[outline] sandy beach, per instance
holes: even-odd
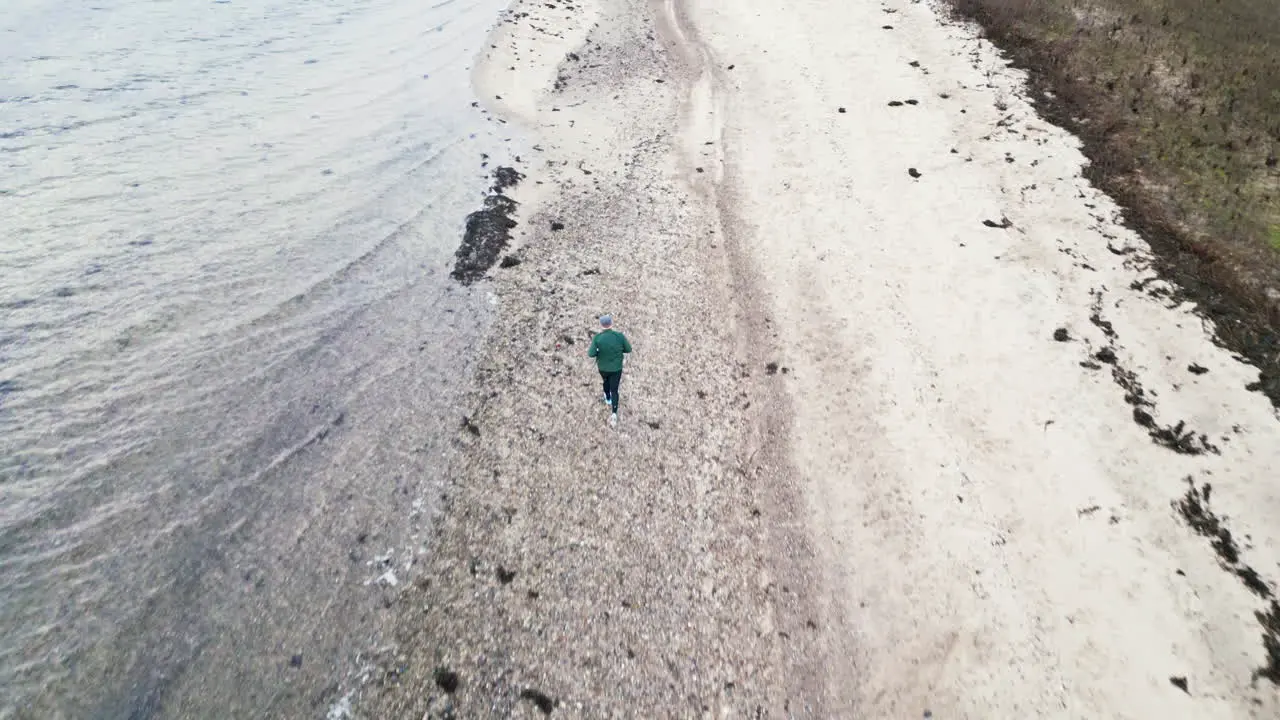
[[[494,293],[496,319],[478,359],[429,552],[395,602],[400,634],[376,657],[351,713],[370,717],[1271,718],[1280,713],[1280,608],[1273,598],[1280,573],[1280,497],[1271,476],[1280,464],[1280,422],[1266,397],[1249,389],[1258,372],[1215,343],[1211,328],[1150,269],[1148,246],[1124,225],[1119,208],[1084,179],[1078,141],[1037,116],[1022,77],[972,27],[950,21],[940,7],[907,0],[788,2],[774,0],[517,0],[491,35],[473,78],[488,118],[530,132],[537,156],[523,159],[517,234],[505,260],[474,287]],[[621,425],[610,430],[586,347],[600,313],[612,312],[636,348],[623,378]]]

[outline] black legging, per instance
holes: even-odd
[[[611,401],[613,413],[617,413],[619,405],[619,387],[622,374],[622,371],[608,372],[600,371],[603,383],[603,389],[605,396]]]

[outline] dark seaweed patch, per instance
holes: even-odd
[[[1094,359],[1112,366],[1112,376],[1115,383],[1125,391],[1124,400],[1133,407],[1132,416],[1135,423],[1147,430],[1153,442],[1168,448],[1180,454],[1199,455],[1209,452],[1220,455],[1220,450],[1210,441],[1205,433],[1198,433],[1187,428],[1185,420],[1166,427],[1158,423],[1153,414],[1154,404],[1140,383],[1135,373],[1122,366],[1113,348],[1108,346],[1095,353]],[[1101,316],[1102,294],[1096,292],[1091,322],[1111,339],[1117,337],[1112,324]]]
[[[1095,291],[1090,320],[1095,326],[1102,330],[1105,336],[1113,340],[1117,335],[1111,322],[1102,318],[1102,311],[1103,297],[1101,292]]]
[[[496,194],[502,194],[509,188],[516,186],[525,176],[513,168],[504,166],[497,168],[494,172],[494,183],[491,188],[491,191]]]
[[[472,213],[467,217],[465,234],[461,245],[455,254],[456,261],[450,276],[468,286],[482,277],[498,260],[499,256],[511,240],[510,230],[518,224],[512,217],[518,204],[504,195],[496,194],[485,197],[483,209]]]
[[[1209,507],[1209,497],[1213,486],[1207,483],[1201,488],[1196,488],[1193,478],[1189,477],[1185,479],[1190,487],[1181,500],[1175,502],[1175,507],[1187,523],[1196,533],[1208,538],[1225,566],[1235,566],[1239,561],[1239,550],[1230,532],[1223,524],[1224,518],[1219,518]]]
[[[1262,626],[1264,648],[1267,654],[1267,664],[1255,671],[1254,680],[1261,676],[1276,685],[1280,685],[1280,604],[1272,599],[1267,612],[1255,612],[1255,617]]]
[[[1210,539],[1213,548],[1219,557],[1219,565],[1239,578],[1248,590],[1263,599],[1271,601],[1265,611],[1255,611],[1255,617],[1262,628],[1262,639],[1267,658],[1266,664],[1254,672],[1253,679],[1264,678],[1280,686],[1280,606],[1275,599],[1272,587],[1263,580],[1253,568],[1241,561],[1239,548],[1230,532],[1225,525],[1227,518],[1217,516],[1208,505],[1213,485],[1206,483],[1197,489],[1193,478],[1189,476],[1185,480],[1189,488],[1181,499],[1173,502],[1173,506],[1195,533]]]

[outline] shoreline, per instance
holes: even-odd
[[[877,716],[991,717],[1030,712],[1067,717],[1259,717],[1280,706],[1267,674],[1268,605],[1280,539],[1267,524],[1280,499],[1257,480],[1280,461],[1280,429],[1271,406],[1243,387],[1250,370],[1210,340],[1192,309],[1163,302],[1147,242],[1124,226],[1119,206],[1091,184],[1078,139],[1038,115],[1025,78],[970,26],[949,22],[938,7],[886,0],[879,7],[781,8],[769,1],[594,0],[544,4],[516,0],[476,75],[493,112],[535,135],[512,264],[488,272],[500,320],[481,345],[442,512],[420,575],[396,599],[400,633],[363,690],[356,717]],[[623,426],[606,428],[585,351],[595,316],[608,310],[637,347],[622,384]],[[1229,557],[1220,548],[1228,517],[1231,536],[1250,538]]]
[[[1280,298],[1274,262],[1258,264],[1257,249],[1242,248],[1213,238],[1213,232],[1186,221],[1159,188],[1160,184],[1143,176],[1143,160],[1117,144],[1114,118],[1106,117],[1106,111],[1081,80],[1066,76],[1050,44],[1029,38],[1016,21],[998,20],[978,2],[944,0],[951,13],[975,25],[1010,58],[1014,66],[1028,74],[1028,93],[1039,115],[1077,136],[1089,161],[1084,177],[1117,201],[1124,213],[1124,225],[1140,235],[1151,246],[1153,267],[1170,289],[1154,289],[1171,304],[1195,302],[1199,314],[1214,326],[1215,337],[1226,349],[1238,353],[1259,369],[1259,376],[1249,389],[1265,395],[1280,412]]]

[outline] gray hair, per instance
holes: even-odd
[[[613,319],[611,315],[606,314],[601,316],[600,316],[599,320],[602,327],[606,328],[611,327],[613,323]]]

